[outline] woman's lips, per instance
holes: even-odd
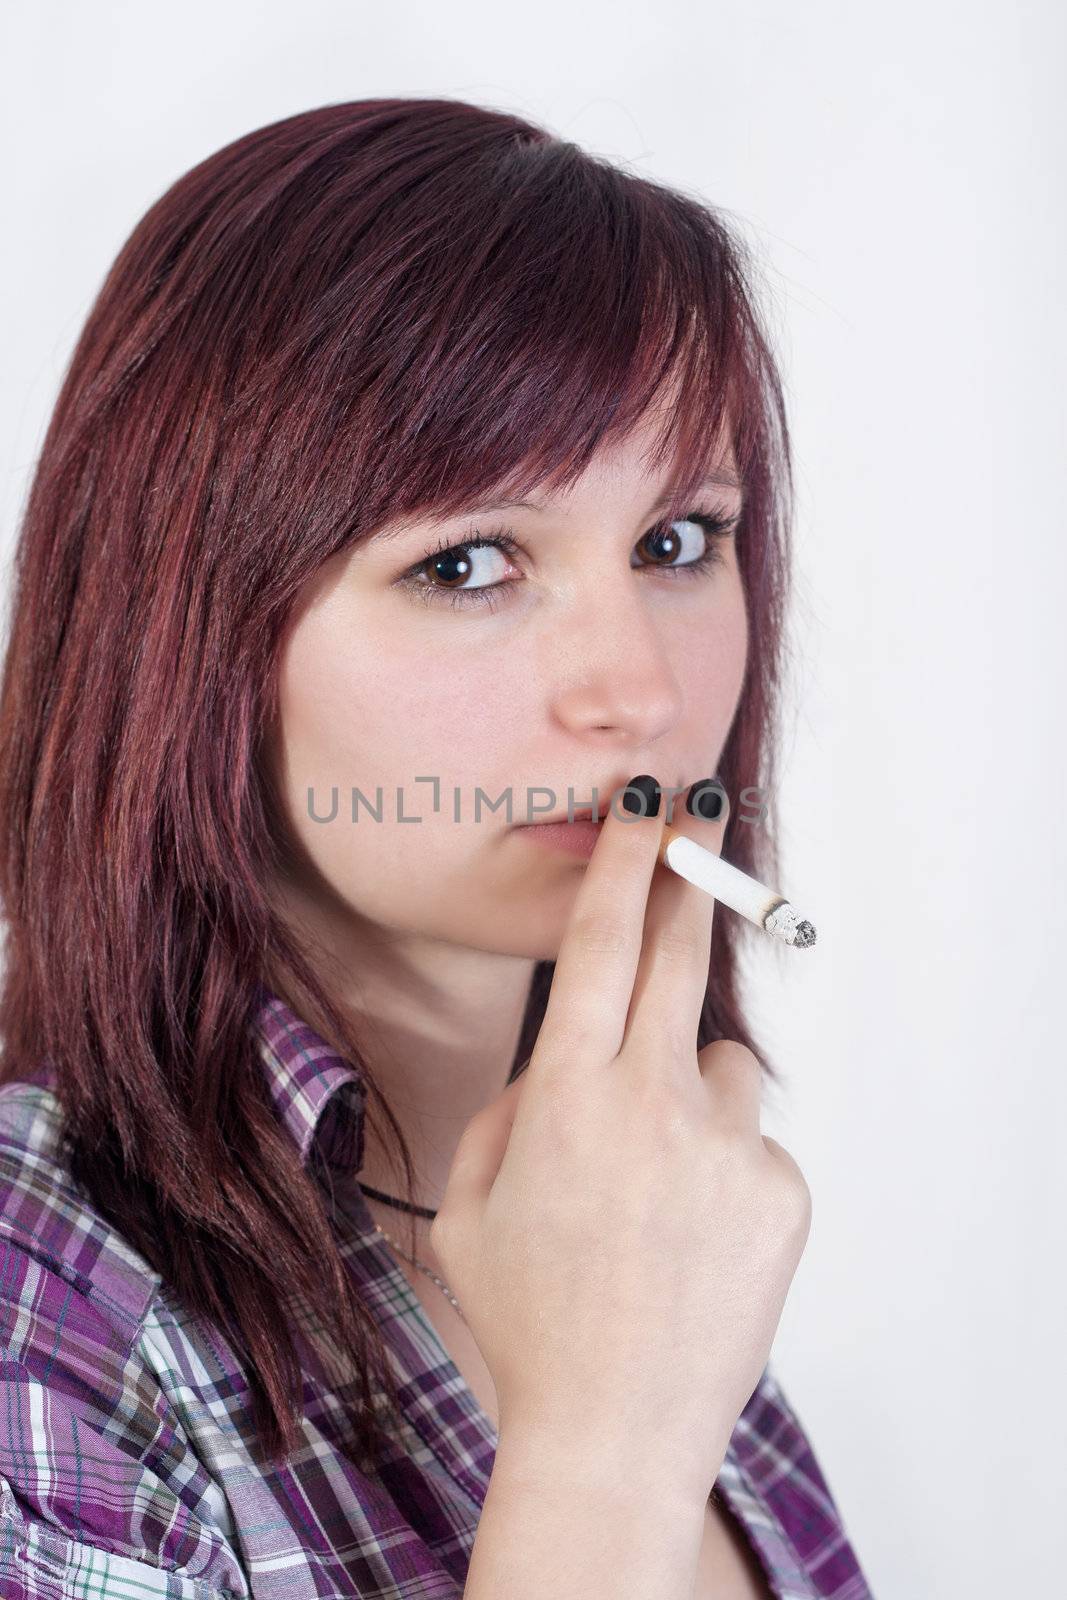
[[[521,826],[516,831],[535,843],[580,856],[591,857],[601,824],[590,819],[576,818],[573,822],[563,821]]]

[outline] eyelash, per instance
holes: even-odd
[[[512,558],[522,552],[508,528],[500,528],[485,535],[476,528],[472,537],[456,543],[442,542],[397,581],[400,586],[413,591],[424,604],[438,604],[444,598],[453,610],[475,605],[487,606],[491,611],[498,602],[494,597],[514,584],[517,580],[504,580],[498,583],[469,589],[452,589],[430,582],[420,582],[417,577],[442,555],[482,548],[496,548]],[[704,553],[694,560],[673,566],[647,563],[650,570],[663,572],[672,577],[701,577],[725,562],[719,544],[731,535],[738,518],[691,511],[684,516],[657,524],[641,538],[669,529],[676,520],[690,521],[700,526],[708,537],[709,543]]]

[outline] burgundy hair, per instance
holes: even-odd
[[[298,595],[325,561],[389,520],[572,483],[602,444],[625,435],[677,383],[661,442],[681,513],[726,426],[746,491],[737,547],[750,623],[747,678],[719,768],[732,803],[723,853],[770,883],[779,876],[772,834],[742,817],[745,786],[773,795],[793,479],[781,387],[751,288],[751,257],[734,230],[708,205],[610,164],[516,116],[451,99],[376,99],[324,106],[256,129],[201,161],[152,204],[119,253],[93,305],[58,394],[21,522],[0,701],[0,904],[7,926],[0,999],[0,1082],[17,1080],[44,1057],[55,1072],[72,1172],[98,1208],[194,1311],[220,1327],[246,1359],[259,1443],[271,1459],[294,1449],[301,1402],[300,1361],[280,1307],[300,1295],[362,1375],[349,1412],[358,1459],[373,1463],[378,1437],[371,1372],[397,1402],[377,1326],[341,1262],[321,1181],[305,1168],[272,1109],[250,1027],[263,977],[367,1076],[369,1117],[380,1107],[412,1193],[411,1157],[346,1019],[266,894],[286,847],[264,775],[263,732],[274,713],[278,646]],[[740,918],[717,916],[699,1045],[724,1036],[746,1043],[777,1078],[746,1026],[739,995]],[[528,1061],[542,1019],[553,964],[538,963],[512,1076]]]

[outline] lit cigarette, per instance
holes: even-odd
[[[811,922],[802,918],[794,906],[782,896],[724,860],[717,855],[665,823],[658,859],[673,871],[784,943],[804,949],[815,944],[816,932]]]

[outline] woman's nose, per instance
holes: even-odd
[[[570,733],[615,732],[632,742],[642,743],[654,740],[669,730],[682,715],[684,701],[681,686],[673,669],[661,616],[659,621],[625,583],[602,587],[568,641],[556,636],[554,658],[556,672],[566,663],[565,675],[557,677],[554,698],[555,717]]]

